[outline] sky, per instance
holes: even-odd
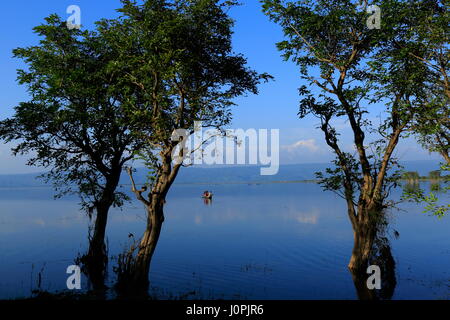
[[[283,61],[275,46],[276,42],[283,40],[283,34],[280,27],[272,22],[262,13],[258,0],[242,0],[242,5],[231,9],[229,13],[235,21],[233,44],[235,52],[241,53],[247,58],[249,66],[261,73],[266,72],[275,77],[274,81],[261,85],[259,94],[238,98],[234,107],[232,128],[280,129],[280,164],[295,163],[321,163],[330,161],[334,157],[324,141],[322,132],[317,128],[318,120],[311,117],[299,119],[297,115],[299,102],[298,88],[303,84],[298,68],[291,62]],[[65,18],[70,17],[66,12],[68,5],[78,5],[81,9],[81,21],[83,28],[92,29],[94,22],[102,18],[114,18],[119,14],[114,10],[120,7],[120,0],[78,0],[44,0],[37,1],[29,0],[2,2],[2,19],[0,19],[0,59],[1,63],[0,86],[0,119],[4,119],[13,115],[13,109],[19,102],[28,100],[26,88],[16,83],[16,69],[25,67],[21,61],[12,58],[12,49],[19,47],[24,47],[37,44],[39,39],[32,31],[33,27],[42,23],[44,18],[53,12]],[[13,157],[10,152],[11,144],[0,143],[0,174],[39,172],[42,168],[30,167],[26,165],[26,156]],[[438,155],[431,155],[410,138],[400,142],[396,155],[402,160],[416,160],[439,159]],[[352,150],[351,132],[347,122],[343,121],[337,124],[342,133],[341,139],[345,150]],[[374,110],[368,115],[376,121],[379,110]]]

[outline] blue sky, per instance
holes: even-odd
[[[328,148],[324,143],[322,133],[316,128],[317,120],[313,118],[299,120],[297,116],[299,98],[297,89],[302,83],[298,69],[293,63],[283,61],[274,44],[284,38],[280,28],[268,20],[264,15],[257,0],[242,0],[243,5],[232,9],[229,14],[236,20],[234,40],[235,51],[246,55],[250,66],[260,72],[267,72],[274,76],[276,80],[261,86],[259,95],[239,98],[234,113],[233,128],[275,128],[280,129],[281,163],[293,163],[326,162],[333,158]],[[101,18],[112,18],[118,15],[114,10],[120,6],[120,0],[108,0],[94,1],[82,0],[78,1],[47,0],[29,1],[10,1],[2,3],[2,19],[0,19],[0,54],[1,68],[0,85],[2,89],[0,97],[0,119],[13,115],[13,107],[21,101],[27,100],[26,88],[16,85],[16,69],[24,66],[20,61],[12,58],[12,49],[36,44],[38,39],[32,32],[33,27],[42,23],[44,18],[53,12],[67,18],[66,10],[68,6],[74,4],[80,7],[83,28],[92,28],[94,22]],[[42,170],[38,168],[28,168],[25,164],[26,158],[11,156],[9,150],[10,146],[2,144],[0,148],[0,174],[30,172]],[[419,147],[414,140],[409,139],[400,143],[397,154],[402,160],[440,159],[437,155],[430,155]],[[343,122],[339,125],[343,132],[342,141],[349,151],[352,145],[348,124]],[[375,118],[378,114],[372,113],[371,117]]]

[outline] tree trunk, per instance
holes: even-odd
[[[106,205],[100,205],[97,207],[96,218],[94,228],[94,232],[92,237],[90,241],[89,254],[93,256],[97,256],[99,257],[106,253],[105,246],[105,240],[104,242],[105,237],[107,221],[108,213],[110,206]]]
[[[140,241],[137,254],[134,257],[135,246],[133,245],[131,249],[123,255],[118,267],[118,279],[116,287],[119,293],[128,297],[142,298],[147,296],[149,285],[149,274],[151,261],[158,242],[164,220],[164,207],[166,196],[177,175],[181,164],[171,166],[172,160],[171,156],[173,148],[171,148],[161,152],[162,163],[151,191],[147,199],[141,195],[146,189],[137,189],[130,168],[128,171],[132,185],[132,190],[135,194],[138,200],[144,203],[147,215],[147,223],[145,231]]]
[[[148,275],[149,275],[151,260],[157,245],[164,220],[163,207],[163,199],[154,199],[155,203],[146,208],[148,217],[147,226],[139,245],[139,250],[136,256],[132,278],[133,283],[132,285],[139,291],[147,291],[149,284]]]
[[[352,270],[362,270],[365,272],[367,268],[369,260],[371,257],[375,239],[376,239],[380,223],[384,218],[384,212],[382,206],[382,204],[374,200],[368,200],[366,201],[361,201],[357,209],[357,215],[352,224],[354,235],[354,244],[351,257],[348,268]],[[379,197],[373,196],[377,198]]]
[[[450,158],[449,154],[447,150],[443,150],[442,152],[441,150],[441,154],[447,163],[447,165],[449,165],[450,167]]]
[[[82,259],[86,273],[90,281],[93,286],[94,290],[101,290],[105,288],[104,284],[106,272],[106,267],[108,259],[106,249],[105,240],[104,242],[105,236],[109,206],[103,205],[97,207],[97,211],[93,235],[91,239],[90,239],[88,252]]]
[[[396,278],[396,264],[391,252],[391,249],[387,239],[385,237],[382,241],[381,245],[375,246],[372,258],[371,258],[369,263],[380,267],[381,275],[381,289],[369,289],[367,285],[367,280],[370,275],[364,270],[350,270],[358,297],[361,300],[389,300],[393,297],[397,283]]]
[[[363,207],[359,207],[357,219],[355,219],[355,225],[353,226],[354,236],[354,244],[351,257],[348,266],[351,273],[357,294],[360,300],[378,300],[378,293],[374,290],[370,290],[367,286],[367,280],[368,278],[367,269],[370,264],[375,254],[375,242],[378,230],[378,222],[377,217],[374,212]]]
[[[127,253],[125,253],[125,259],[121,261],[120,271],[118,274],[118,280],[116,286],[119,295],[128,298],[146,298],[148,294],[149,284],[149,276],[151,261],[158,242],[164,219],[163,207],[164,205],[164,197],[159,194],[153,194],[151,202],[146,205],[147,219],[147,223],[146,228],[137,248],[137,254],[133,256],[134,247]]]
[[[373,246],[376,235],[376,227],[369,225],[359,225],[354,232],[354,244],[350,261],[348,265],[348,268],[353,271],[363,271],[365,272],[368,266],[369,260],[371,256]]]
[[[96,214],[93,233],[92,237],[89,241],[89,248],[87,254],[80,259],[83,263],[83,268],[91,283],[95,291],[101,291],[105,289],[105,280],[108,258],[105,241],[106,229],[109,210],[114,201],[114,194],[120,178],[120,168],[116,168],[113,175],[108,177],[106,183],[101,199],[96,205]]]

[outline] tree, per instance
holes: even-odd
[[[24,60],[28,66],[28,70],[18,70],[18,83],[27,86],[31,100],[19,104],[15,109],[14,116],[0,122],[0,137],[7,142],[19,141],[13,149],[13,154],[30,154],[29,165],[40,166],[50,170],[41,176],[48,182],[52,182],[57,192],[57,198],[69,193],[79,194],[83,208],[91,215],[95,210],[96,216],[89,248],[85,261],[90,270],[94,272],[93,277],[102,283],[104,268],[107,258],[104,238],[107,222],[108,212],[111,206],[121,206],[128,197],[117,189],[124,164],[133,157],[133,152],[139,146],[137,138],[130,134],[129,127],[122,105],[133,93],[134,88],[128,88],[119,82],[120,75],[111,69],[111,61],[116,54],[101,35],[104,24],[98,24],[98,31],[69,30],[64,22],[56,14],[46,18],[46,23],[33,29],[41,38],[39,45],[14,50],[14,57]]]
[[[132,184],[132,189],[137,199],[143,203],[147,216],[147,223],[145,231],[139,243],[121,257],[118,269],[118,289],[145,292],[148,287],[148,278],[150,263],[158,241],[164,220],[164,206],[167,195],[182,165],[176,158],[189,156],[179,146],[186,143],[186,138],[194,129],[194,122],[201,121],[202,126],[220,128],[231,121],[231,113],[232,99],[247,92],[257,93],[257,86],[261,80],[269,78],[266,74],[260,75],[246,66],[246,59],[241,55],[232,53],[231,39],[233,22],[227,15],[226,10],[234,5],[234,1],[202,0],[159,0],[140,3],[133,1],[124,1],[121,21],[114,24],[114,34],[121,35],[116,37],[117,46],[123,48],[128,53],[117,57],[116,65],[127,68],[127,85],[133,85],[141,94],[144,104],[130,104],[127,109],[135,135],[145,140],[146,144],[139,155],[145,162],[151,174],[152,178],[146,186],[139,188],[135,185],[132,169],[128,170]]]
[[[277,44],[285,59],[294,61],[300,68],[302,77],[309,85],[303,85],[299,90],[301,97],[299,116],[315,115],[320,121],[319,128],[323,131],[326,142],[336,155],[336,168],[317,174],[324,188],[338,193],[347,203],[348,213],[354,232],[354,246],[349,266],[350,270],[365,270],[369,261],[379,225],[385,223],[384,212],[388,205],[387,198],[392,187],[396,185],[399,176],[394,170],[396,163],[393,155],[400,138],[408,129],[415,114],[420,111],[416,102],[425,96],[424,89],[416,84],[423,82],[426,75],[424,67],[394,44],[402,39],[404,32],[399,32],[398,26],[405,27],[408,17],[401,1],[384,0],[379,4],[382,13],[381,30],[368,28],[366,8],[359,7],[360,1],[341,0],[329,1],[322,0],[314,1],[307,0],[301,1],[264,0],[263,9],[270,19],[282,26],[286,40]],[[349,124],[353,134],[355,154],[344,150],[340,141],[338,129],[334,125],[334,120],[344,118]],[[376,103],[385,105],[384,119],[380,119],[381,124],[377,126],[368,119],[369,107]],[[373,137],[370,143],[368,137]]]
[[[428,94],[422,102],[423,108],[426,112],[420,113],[416,118],[412,130],[417,136],[419,141],[428,151],[440,153],[448,165],[450,165],[450,62],[450,51],[449,47],[450,33],[449,23],[450,19],[449,1],[433,0],[423,0],[408,2],[409,13],[412,19],[404,42],[397,45],[408,51],[409,55],[423,64],[427,69],[428,74],[426,83],[421,84],[427,86]]]
[[[396,41],[395,45],[424,66],[427,75],[424,81],[416,85],[426,87],[426,94],[418,102],[421,107],[421,112],[416,114],[410,129],[411,134],[415,135],[419,143],[428,151],[439,153],[446,162],[440,166],[442,171],[449,171],[450,163],[450,79],[450,55],[449,46],[450,30],[449,26],[450,18],[450,12],[447,1],[435,0],[411,0],[406,3],[404,9],[409,17],[406,28],[397,26],[396,30],[403,33],[401,41]],[[414,190],[405,190],[402,198],[426,204],[424,212],[429,213],[441,218],[450,210],[450,204],[440,205],[437,194],[433,192],[427,193],[417,186]],[[449,188],[448,186],[441,189],[442,194],[446,192]]]

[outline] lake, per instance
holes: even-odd
[[[325,192],[316,183],[279,183],[243,184],[174,185],[168,197],[165,212],[166,218],[159,243],[152,261],[150,274],[151,296],[161,299],[357,299],[355,285],[347,266],[353,246],[353,233],[347,215],[344,201],[333,193]],[[89,219],[80,209],[76,197],[53,200],[53,190],[45,188],[9,188],[0,190],[0,299],[28,298],[35,289],[57,292],[66,289],[66,268],[74,262],[78,254],[86,251]],[[398,210],[389,211],[389,232],[399,232],[399,238],[390,236],[392,253],[396,263],[396,285],[392,299],[450,299],[450,218],[439,219],[424,214],[418,205],[411,203],[401,203]],[[134,201],[121,209],[111,210],[107,233],[109,253],[112,258],[109,265],[109,286],[116,276],[112,270],[117,255],[123,251],[134,237],[139,238],[145,226],[145,213],[140,203]],[[211,204],[205,204],[199,195],[206,189],[212,190],[215,196]],[[87,278],[82,277],[82,289],[88,290]],[[395,189],[393,199],[399,199],[402,189]]]

